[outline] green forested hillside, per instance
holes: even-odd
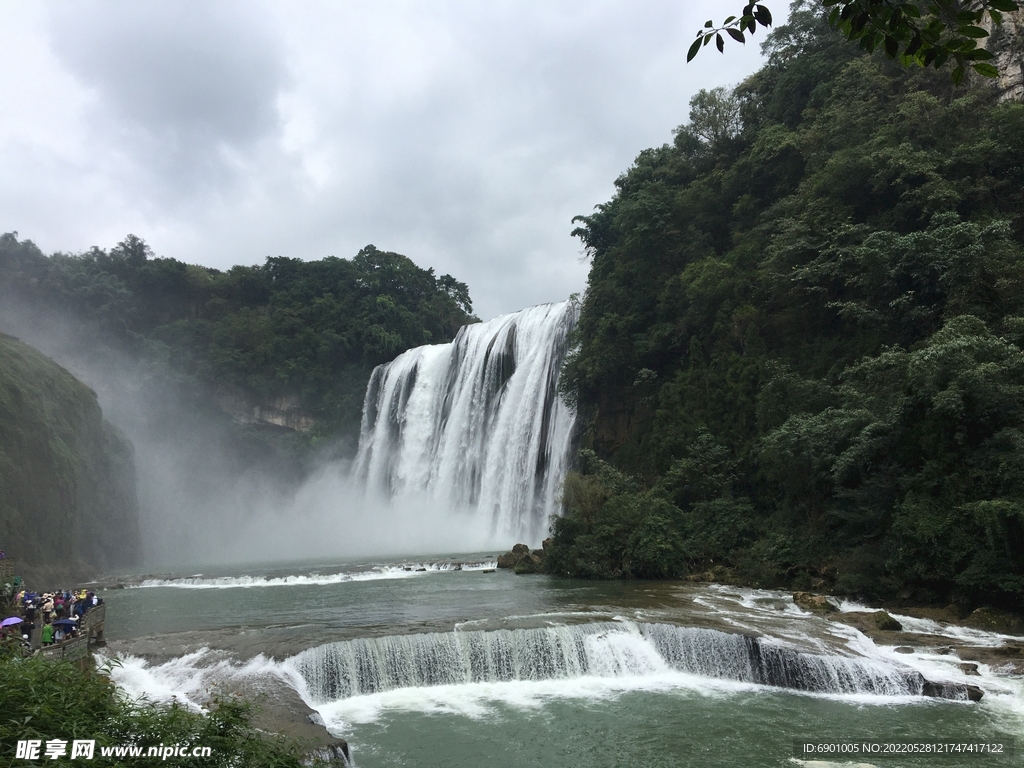
[[[0,547],[34,574],[47,578],[81,578],[112,567],[136,564],[141,557],[141,548],[132,446],[118,431],[104,420],[94,393],[64,369],[29,346],[0,333]]]
[[[672,144],[644,151],[616,183],[616,195],[578,223],[592,266],[577,332],[579,346],[562,373],[565,396],[576,403],[588,426],[581,470],[566,481],[567,515],[555,524],[552,570],[595,577],[728,573],[755,583],[802,585],[876,597],[1020,605],[1024,587],[1024,104],[998,102],[986,82],[956,89],[945,73],[903,68],[880,55],[867,55],[838,36],[808,4],[796,4],[789,24],[774,31],[766,44],[768,64],[732,91],[700,92]]]
[[[11,233],[0,236],[0,301],[4,301],[6,317],[42,335],[71,334],[65,345],[93,358],[107,354],[142,360],[155,378],[173,381],[193,398],[209,405],[216,398],[232,398],[249,406],[285,398],[314,421],[313,437],[357,434],[365,384],[373,367],[414,346],[449,341],[463,324],[474,320],[467,285],[418,267],[408,258],[367,245],[352,260],[330,257],[315,262],[275,256],[259,266],[237,266],[225,272],[154,256],[143,240],[131,235],[108,252],[98,248],[82,253],[45,255],[31,242]]]

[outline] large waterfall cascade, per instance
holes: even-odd
[[[571,301],[534,307],[462,328],[452,343],[414,348],[374,370],[366,392],[355,472],[370,489],[392,498],[425,496],[448,507],[488,517],[496,536],[538,544],[547,528],[549,516],[557,512],[560,486],[570,459],[574,416],[557,395],[556,382],[578,311]]]

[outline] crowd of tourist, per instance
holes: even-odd
[[[87,612],[103,602],[94,592],[82,589],[76,591],[66,590],[39,593],[22,588],[20,577],[15,576],[13,581],[3,584],[3,593],[0,605],[4,605],[7,617],[3,619],[3,639],[9,642],[19,640],[27,647],[33,647],[33,633],[39,628],[41,646],[51,646],[78,637]]]

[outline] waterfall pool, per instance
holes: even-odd
[[[900,650],[871,640],[845,624],[800,610],[787,593],[678,582],[591,583],[494,570],[494,553],[344,563],[330,562],[263,565],[124,579],[123,588],[105,590],[111,654],[122,657],[113,677],[128,694],[201,706],[213,690],[259,689],[269,696],[298,695],[317,711],[332,732],[349,740],[357,766],[782,766],[1024,766],[1022,755],[879,756],[861,752],[808,757],[794,752],[797,743],[1007,743],[1024,732],[1024,682],[981,663],[978,676],[965,674],[955,653],[934,652],[935,638],[992,645],[1022,640],[920,622],[921,642]],[[985,692],[980,703],[920,696],[923,679],[957,685],[975,684]]]

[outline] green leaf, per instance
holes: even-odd
[[[719,33],[715,35],[716,41],[716,45],[719,51],[720,52],[724,52],[724,40],[721,34]]]
[[[986,62],[974,63],[973,67],[976,72],[984,77],[993,78],[997,78],[999,75],[998,69],[994,66]]]
[[[726,28],[726,32],[736,41],[745,44],[745,38],[742,32],[734,28]]]
[[[698,37],[691,45],[687,53],[686,61],[689,62],[694,58],[699,51],[701,47],[702,43],[702,38]]]
[[[987,50],[982,48],[977,48],[977,49],[970,51],[963,55],[963,59],[970,61],[987,61],[994,58],[994,54]]]
[[[959,65],[951,72],[951,79],[955,85],[960,85],[964,79],[965,71],[963,65]]]
[[[988,37],[989,35],[988,31],[980,27],[974,26],[963,26],[958,29],[958,34],[962,35],[966,37],[978,39]]]
[[[1012,12],[1020,9],[1019,3],[1018,3],[1013,0],[989,0],[988,4],[989,8],[1004,12]]]

